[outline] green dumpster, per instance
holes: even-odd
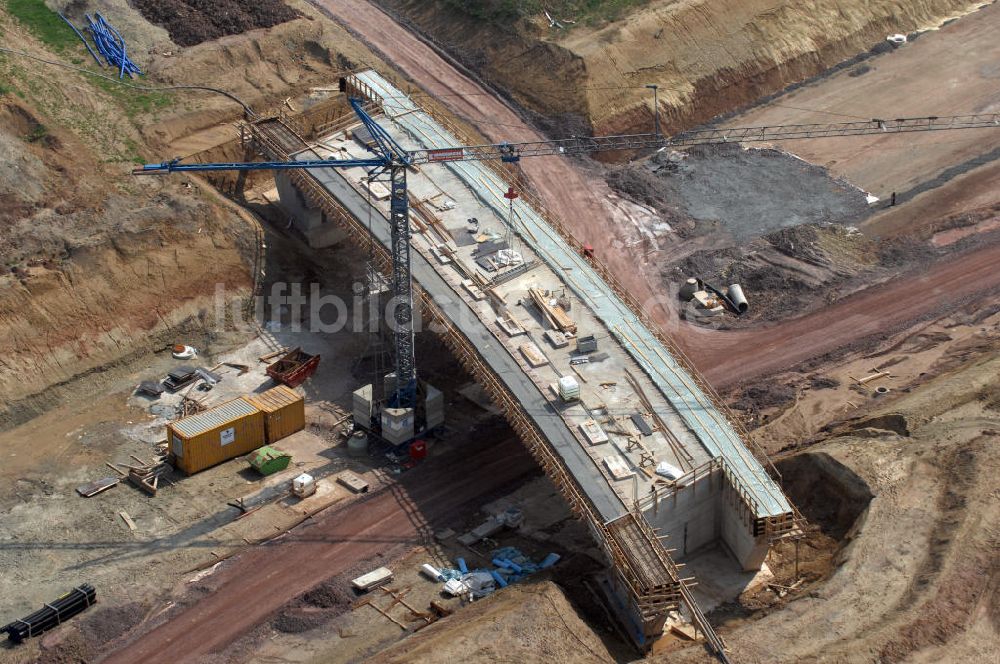
[[[292,458],[288,453],[281,451],[269,446],[265,446],[258,449],[250,455],[249,464],[264,476],[269,475],[283,470],[287,468]]]

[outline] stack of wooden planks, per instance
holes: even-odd
[[[549,298],[542,289],[536,288],[532,288],[528,290],[534,302],[542,312],[547,321],[555,328],[565,333],[575,334],[577,329],[576,323],[560,305],[551,303]]]
[[[441,243],[448,243],[454,240],[437,214],[427,206],[426,202],[411,195],[409,197],[410,209],[413,213],[410,217],[411,222],[415,224],[420,232],[431,230],[437,235]]]
[[[520,345],[519,350],[532,368],[537,368],[548,364],[549,360],[534,342],[529,341]]]

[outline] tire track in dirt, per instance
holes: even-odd
[[[989,486],[978,487],[990,463],[991,437],[983,436],[945,454],[938,464],[941,470],[941,492],[937,499],[937,516],[924,559],[917,570],[907,591],[887,615],[903,614],[917,607],[909,621],[901,625],[879,651],[880,660],[887,664],[905,660],[911,653],[933,646],[946,644],[970,625],[973,615],[990,596],[989,588],[996,585],[1000,571],[1000,561],[996,556],[996,538],[968,522],[978,522],[982,517],[969,511],[979,496],[988,495]]]
[[[378,8],[363,0],[309,0],[312,4],[356,35],[453,112],[473,125],[492,142],[527,142],[549,140],[542,133],[529,126],[515,110],[491,90],[461,71],[459,67]],[[607,264],[628,289],[642,302],[651,301],[654,290],[641,271],[635,269],[636,258],[612,248],[612,240],[617,239],[624,243],[626,238],[616,226],[612,212],[605,202],[613,193],[603,178],[590,176],[566,157],[525,158],[518,164],[550,211],[563,221],[579,240],[593,244],[598,257]],[[661,324],[668,320],[668,312],[658,310]]]
[[[887,337],[923,317],[942,315],[971,301],[1000,290],[1000,245],[993,245],[939,262],[917,274],[904,275],[888,283],[867,289],[808,315],[763,328],[723,332],[686,328],[692,359],[713,385],[724,387],[758,376],[762,376],[789,369],[802,362],[839,349],[850,343],[873,337]]]

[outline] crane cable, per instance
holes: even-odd
[[[186,85],[157,87],[153,86],[144,86],[126,82],[85,68],[61,62],[47,59],[27,52],[4,47],[0,47],[0,53],[6,53],[27,58],[55,66],[61,67],[106,80],[119,85],[142,91],[155,92],[188,91],[202,91],[215,93],[226,97],[242,106],[246,114],[251,117],[256,115],[252,108],[232,93],[224,90],[208,86]]]

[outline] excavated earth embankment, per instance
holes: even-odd
[[[91,395],[139,360],[175,342],[191,343],[207,351],[247,333],[231,325],[232,312],[244,304],[259,270],[260,228],[202,181],[185,177],[133,177],[134,165],[215,149],[216,157],[237,161],[246,157],[235,143],[243,108],[230,97],[204,91],[150,91],[163,86],[205,86],[223,88],[257,110],[265,111],[311,85],[329,85],[340,72],[367,57],[367,51],[335,25],[316,20],[305,2],[238,3],[257,19],[232,23],[230,32],[238,32],[282,18],[267,8],[288,5],[286,21],[269,29],[231,35],[199,45],[182,47],[125,0],[107,0],[100,8],[124,34],[130,51],[147,74],[138,82],[150,88],[141,92],[12,53],[0,59],[0,431],[15,427],[80,394]],[[4,46],[58,62],[93,67],[81,43],[56,14],[39,7],[38,12],[0,11]],[[93,7],[86,2],[48,2],[78,24]],[[198,4],[178,1],[170,6]]]
[[[444,0],[379,0],[385,8],[413,26],[491,84],[508,93],[525,108],[542,116],[542,125],[552,133],[577,133],[584,126],[599,134],[651,131],[651,92],[644,86],[657,83],[664,130],[674,132],[745,106],[866,52],[891,48],[885,40],[889,34],[909,33],[931,27],[983,4],[966,0],[850,0],[834,3],[817,0],[656,0],[607,25],[565,24],[563,29],[552,28],[542,15],[526,17],[516,21],[482,20],[481,1],[465,5]]]

